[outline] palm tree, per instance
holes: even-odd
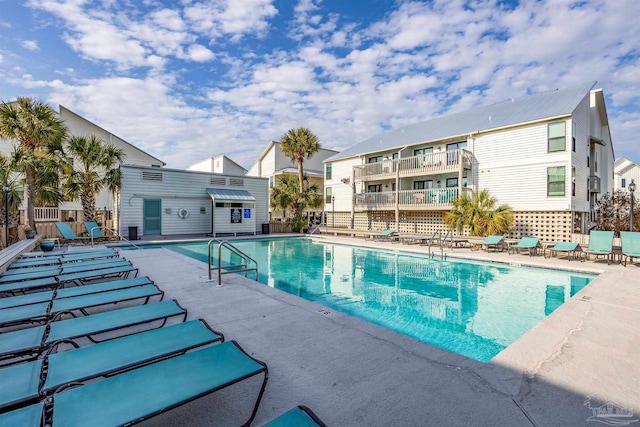
[[[316,185],[308,185],[304,188],[302,193],[299,193],[297,187],[297,178],[292,175],[282,175],[279,179],[277,185],[271,189],[270,202],[270,206],[275,209],[282,209],[285,217],[287,208],[291,210],[292,217],[291,221],[293,231],[299,231],[305,228],[307,224],[301,215],[306,207],[316,208],[322,205],[323,201],[322,194],[319,193]],[[304,176],[302,181],[308,183],[308,179]]]
[[[449,226],[458,230],[458,232],[462,232],[465,227],[469,227],[469,234],[473,236],[478,236],[499,234],[503,234],[507,232],[513,227],[514,221],[514,217],[512,209],[507,205],[500,205],[496,207],[497,201],[486,189],[479,192],[473,193],[472,197],[465,194],[454,200],[452,210],[445,215],[445,223]]]
[[[27,222],[30,227],[35,230],[35,193],[37,185],[36,177],[41,165],[40,160],[47,155],[51,155],[57,150],[61,150],[62,143],[67,134],[67,130],[63,122],[53,108],[43,102],[25,97],[18,97],[17,102],[7,103],[3,102],[0,106],[0,136],[7,139],[17,141],[18,145],[15,151],[23,150],[23,158],[20,164],[25,175],[25,195]]]
[[[19,220],[19,208],[21,201],[18,185],[16,178],[18,170],[15,163],[11,157],[0,153],[0,185],[9,184],[9,191],[7,194],[7,207],[4,203],[4,193],[0,199],[0,224],[6,227],[5,220],[6,217],[5,212],[8,207],[9,219],[9,223],[17,224]]]
[[[298,182],[297,178],[291,175],[283,175],[278,178],[276,185],[271,188],[270,195],[270,206],[274,209],[283,211],[283,217],[286,218],[286,210],[292,207],[294,201],[298,193]]]
[[[95,221],[95,195],[104,188],[108,188],[113,194],[121,186],[121,173],[118,167],[124,158],[124,151],[111,144],[105,144],[100,137],[93,135],[87,136],[74,136],[69,139],[67,146],[67,154],[72,157],[64,171],[65,178],[64,189],[67,196],[72,199],[79,197],[83,208],[84,217],[86,221]]]
[[[321,149],[318,138],[308,128],[300,127],[300,128],[288,130],[281,139],[280,144],[281,151],[293,162],[297,162],[298,168],[299,192],[301,195],[304,191],[303,184],[304,179],[303,170],[303,163],[305,159],[310,157]]]

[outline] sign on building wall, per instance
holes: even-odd
[[[249,208],[245,208],[244,211],[243,218],[248,219],[252,218],[251,217],[251,209]]]
[[[240,208],[231,208],[230,211],[230,215],[231,223],[242,223],[242,209]]]

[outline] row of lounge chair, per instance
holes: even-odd
[[[57,222],[55,225],[62,238],[60,239],[62,244],[90,244],[112,240],[117,240],[120,238],[115,234],[106,234],[106,227],[100,227],[96,222],[90,221],[85,221],[83,224],[87,232],[87,236],[78,236],[67,222]]]
[[[137,277],[137,269],[112,249],[44,253],[41,257],[24,254],[0,278],[0,426],[86,426],[127,425],[145,420],[203,396],[256,376],[263,377],[247,426],[254,419],[268,380],[268,366],[246,353],[236,341],[226,341],[223,334],[213,329],[202,319],[187,321],[187,311],[175,300],[164,300],[164,292],[148,277]],[[271,422],[270,426],[325,426],[310,409],[300,406]]]
[[[583,248],[576,242],[557,242],[553,246],[544,248],[539,238],[531,237],[522,237],[519,241],[509,245],[501,235],[491,235],[478,242],[471,242],[471,250],[502,251],[506,250],[510,253],[526,253],[531,256],[542,254],[546,257],[556,256],[560,254],[566,254],[569,260],[579,258],[583,260],[591,256],[607,258],[609,265],[612,261],[614,256],[614,249],[613,245],[614,231],[591,231],[588,248]],[[388,229],[372,235],[372,239],[378,241],[399,241],[404,243],[433,244],[442,241],[435,236],[398,234],[395,229]],[[621,232],[621,262],[625,267],[629,260],[640,258],[640,232]],[[452,247],[468,242],[468,239],[450,237],[441,243],[450,243]]]
[[[530,256],[539,254],[541,249],[545,257],[551,257],[562,253],[567,255],[568,260],[580,258],[584,260],[591,256],[600,257],[606,257],[609,265],[612,261],[614,256],[614,249],[613,245],[614,237],[614,231],[594,231],[590,233],[588,248],[583,248],[576,242],[557,242],[552,246],[544,249],[539,239],[532,237],[524,237],[514,244],[508,245],[505,241],[503,236],[496,235],[487,237],[482,241],[475,243],[471,248],[499,251],[507,249],[510,253],[517,253],[527,252]],[[621,232],[621,262],[625,267],[629,260],[633,261],[635,257],[640,259],[640,232]]]

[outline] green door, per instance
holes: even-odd
[[[157,199],[145,199],[143,206],[143,215],[144,219],[143,226],[143,234],[147,234],[152,235],[157,234],[161,234],[161,200]]]

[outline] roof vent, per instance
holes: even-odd
[[[161,172],[143,171],[142,172],[142,180],[151,181],[163,181],[163,175]]]
[[[226,177],[211,177],[210,180],[210,184],[212,185],[216,185],[225,186],[226,184]]]
[[[230,178],[229,181],[229,185],[232,186],[236,186],[243,187],[244,185],[244,180],[241,178]]]

